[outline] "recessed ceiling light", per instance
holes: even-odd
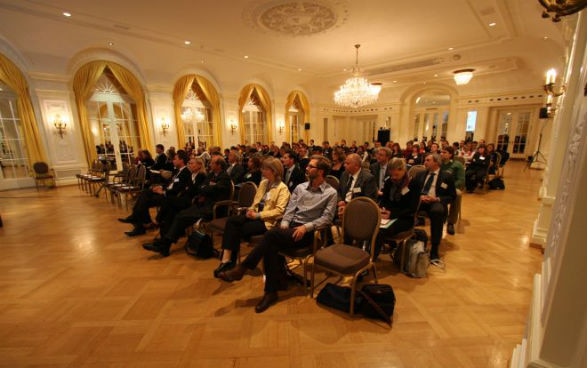
[[[434,74],[434,77],[437,78],[438,76],[438,74]]]
[[[298,68],[298,71],[301,72],[302,70],[302,68]]]
[[[496,22],[492,22],[488,24],[490,25],[488,26],[493,27],[497,25],[497,23]]]
[[[191,41],[187,40],[185,40],[184,43],[186,45],[191,45]]]
[[[110,41],[109,43],[108,41],[108,46],[113,46],[114,44],[114,43]]]
[[[451,51],[455,49],[453,47],[449,47],[448,50]]]
[[[244,59],[248,59],[249,57],[250,56],[246,55],[245,54]]]
[[[397,80],[394,80],[393,83],[397,83]]]
[[[71,17],[72,15],[71,13],[67,12],[63,12],[62,15],[66,17]]]
[[[544,36],[543,39],[543,40],[547,40],[550,38],[548,36]]]

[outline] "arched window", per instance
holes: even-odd
[[[0,156],[1,178],[8,179],[28,176],[28,171],[34,162],[41,161],[47,162],[42,146],[35,116],[28,90],[28,83],[17,66],[4,56],[0,54]]]
[[[217,92],[212,83],[205,78],[198,75],[193,74],[184,76],[175,83],[173,96],[174,100],[174,108],[179,142],[184,145],[188,143],[197,147],[199,144],[205,147],[213,145],[222,146],[220,127],[220,100]]]
[[[272,141],[271,102],[267,93],[260,85],[254,84],[249,84],[242,89],[239,99],[239,123],[241,138],[241,142],[245,144],[253,144],[256,142],[268,143]]]
[[[113,141],[114,161],[120,166],[124,159],[130,157],[129,145],[133,146],[134,153],[141,148],[152,149],[147,120],[145,98],[142,86],[136,78],[125,68],[115,63],[107,61],[95,61],[84,65],[75,73],[73,84],[86,156],[89,166],[98,156],[98,151],[97,145],[102,144],[102,140],[118,135],[119,140],[116,146]]]
[[[99,159],[111,163],[111,170],[120,170],[126,165],[131,165],[140,147],[139,132],[133,100],[125,93],[107,68],[96,84],[95,92],[87,103],[88,120]]]
[[[441,91],[426,91],[421,94],[416,96],[412,103],[413,119],[413,123],[411,133],[414,138],[420,140],[424,139],[429,140],[433,139],[438,141],[442,138],[447,137],[450,105],[451,97],[447,92]]]
[[[308,140],[308,137],[302,137],[302,133],[304,130],[304,123],[309,122],[310,114],[310,109],[308,101],[305,95],[299,91],[292,91],[288,96],[285,108],[285,121],[286,119],[285,136],[286,140],[290,143],[302,139]]]

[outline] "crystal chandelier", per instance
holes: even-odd
[[[349,78],[334,94],[334,102],[339,105],[349,107],[356,108],[374,103],[377,101],[379,93],[381,89],[381,84],[378,83],[370,84],[366,78],[362,77],[360,71],[358,63],[358,52],[360,45],[356,43],[356,63],[353,69],[353,77]]]

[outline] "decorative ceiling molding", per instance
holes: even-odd
[[[309,36],[330,31],[344,24],[348,16],[347,5],[345,1],[331,1],[321,0],[310,1],[274,0],[274,1],[252,4],[243,13],[243,19],[246,24],[256,30],[264,32],[270,32],[292,37]]]

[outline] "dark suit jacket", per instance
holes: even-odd
[[[229,175],[234,184],[238,184],[242,182],[245,171],[245,168],[240,163],[236,163],[234,167],[230,171]]]
[[[302,170],[298,164],[295,164],[292,172],[289,178],[288,182],[285,182],[285,178],[287,170],[288,169],[284,168],[284,173],[283,180],[291,193],[299,184],[300,184],[306,181],[305,173]]]
[[[167,156],[163,153],[161,154],[157,155],[155,159],[155,163],[150,167],[150,169],[155,170],[160,170],[165,168],[167,160]]]
[[[357,179],[354,184],[352,191],[352,198],[363,196],[376,200],[378,191],[377,184],[375,177],[366,169],[360,169],[359,175]],[[345,200],[346,192],[349,184],[352,177],[346,170],[341,176],[340,182],[339,193],[339,200]]]
[[[456,191],[453,178],[451,174],[440,169],[435,188],[437,198],[440,198],[442,204],[446,206],[453,201],[456,197]],[[420,194],[424,186],[426,178],[429,172],[428,171],[424,171],[417,174],[411,182],[410,186]]]
[[[391,213],[391,218],[406,218],[410,221],[414,221],[414,214],[417,208],[420,195],[419,189],[411,188],[410,185],[403,189],[401,183],[396,183],[389,178],[384,182],[383,194],[380,201],[380,206],[390,211]]]
[[[370,165],[370,171],[372,175],[374,175],[376,182],[376,184],[377,186],[380,181],[380,164],[377,162]],[[389,174],[385,173],[383,181],[385,182],[385,180],[388,175]]]
[[[184,192],[188,190],[192,184],[191,172],[186,165],[178,174],[177,170],[172,177],[170,182],[164,186],[165,192],[166,197],[178,197]],[[168,190],[169,184],[172,184],[171,188]]]
[[[203,185],[201,185],[195,205],[199,207],[208,207],[211,211],[213,205],[218,201],[229,199],[232,186],[231,180],[226,171],[223,171],[216,176],[213,172],[209,173]]]

